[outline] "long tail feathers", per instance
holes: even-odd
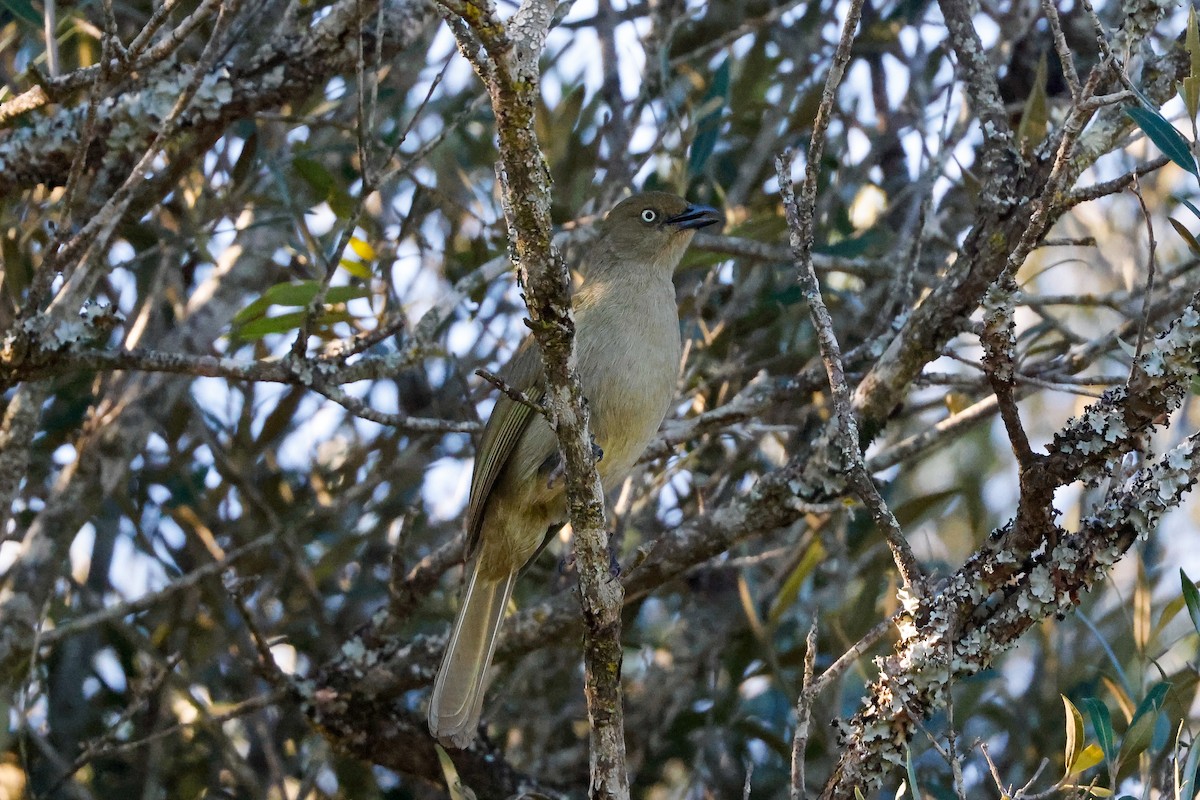
[[[449,638],[446,651],[434,684],[428,714],[430,732],[445,746],[461,749],[468,747],[475,737],[479,723],[487,671],[493,656],[501,623],[517,576],[515,572],[500,581],[481,578],[473,558],[469,563],[470,574],[459,611]]]

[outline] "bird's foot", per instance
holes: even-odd
[[[538,468],[538,475],[546,476],[546,489],[554,489],[562,479],[565,473],[565,465],[560,453],[556,451],[546,458]]]
[[[560,453],[556,450],[552,455],[548,456],[538,468],[538,475],[545,476],[547,489],[554,489],[565,474],[565,464]],[[598,464],[603,459],[604,453],[603,449],[598,445],[593,436],[591,444],[592,454]]]

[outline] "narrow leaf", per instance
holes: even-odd
[[[1184,240],[1188,247],[1194,255],[1200,255],[1200,244],[1189,230],[1174,218],[1167,218],[1178,235]]]
[[[1179,202],[1186,206],[1197,218],[1200,218],[1200,208],[1199,208],[1189,201],[1183,198],[1178,198]]]
[[[1106,761],[1111,764],[1115,763],[1116,751],[1114,731],[1112,726],[1110,713],[1106,705],[1101,701],[1095,698],[1084,698],[1083,703],[1088,713],[1096,736]]]
[[[236,314],[233,323],[240,324],[261,316],[273,305],[296,307],[307,306],[321,289],[321,283],[317,281],[303,281],[277,284],[268,288],[261,296]],[[325,296],[325,304],[339,304],[371,295],[370,288],[361,286],[335,286],[329,288]]]
[[[1196,585],[1181,568],[1180,573],[1183,597],[1187,607],[1189,615],[1194,626],[1199,633],[1200,631],[1200,591],[1198,591]]]
[[[1158,715],[1170,686],[1168,682],[1160,682],[1151,690],[1139,705],[1122,740],[1119,759],[1123,763],[1145,751],[1151,742]]]
[[[1064,759],[1065,775],[1069,775],[1076,770],[1075,766],[1084,748],[1084,722],[1082,716],[1074,704],[1064,695],[1060,695],[1064,705],[1066,721],[1065,728],[1066,737],[1064,753]]]
[[[692,142],[688,165],[688,174],[692,176],[701,174],[718,141],[721,119],[729,99],[730,71],[729,59],[727,57],[714,72],[712,81],[700,105],[699,118],[696,125],[696,133]]]
[[[1043,52],[1036,69],[1033,86],[1024,106],[1017,133],[1018,142],[1024,151],[1037,147],[1045,138],[1048,130],[1047,55]]]
[[[377,259],[377,253],[371,244],[364,240],[357,237],[351,237],[349,241],[349,248],[364,261],[373,261]]]
[[[776,595],[768,612],[768,621],[773,626],[777,624],[784,613],[794,605],[800,589],[806,579],[824,559],[826,555],[826,550],[820,542],[814,539],[812,545],[808,547],[803,556],[786,578]]]
[[[290,332],[298,330],[303,322],[305,315],[305,311],[297,311],[279,315],[274,317],[266,317],[250,321],[236,329],[235,333],[237,338],[248,341],[258,339],[270,334]],[[327,326],[337,322],[347,322],[353,320],[353,316],[344,312],[328,312],[319,316],[315,321],[318,326]]]
[[[1100,747],[1095,743],[1090,743],[1081,752],[1072,766],[1071,771],[1072,774],[1081,773],[1100,763],[1104,760],[1104,754]]]
[[[1185,43],[1190,55],[1190,79],[1200,79],[1200,24],[1198,24],[1195,8],[1189,4],[1189,11]]]
[[[334,186],[334,179],[332,175],[320,162],[304,157],[295,157],[291,163],[297,175],[313,188],[318,197],[323,200],[327,198]]]
[[[912,757],[912,750],[910,746],[906,751],[906,768],[908,781],[913,798],[918,800],[922,797],[916,777],[915,768]]]
[[[1176,798],[1194,798],[1200,789],[1197,783],[1197,773],[1200,766],[1200,747],[1194,739],[1190,744],[1187,758],[1181,770],[1177,766],[1176,785]],[[1178,757],[1182,744],[1180,740],[1183,732],[1183,723],[1181,722],[1179,732],[1177,736],[1175,749],[1177,765],[1178,765]]]
[[[370,267],[362,262],[346,258],[339,260],[339,266],[351,275],[362,280],[370,280],[372,273]]]
[[[1126,112],[1131,118],[1146,134],[1149,139],[1169,158],[1187,172],[1200,177],[1200,172],[1186,140],[1159,112],[1143,107],[1137,106],[1126,109]]]

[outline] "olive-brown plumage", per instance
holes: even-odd
[[[667,193],[647,192],[625,199],[607,214],[579,269],[584,280],[573,298],[578,370],[591,415],[591,431],[603,455],[597,466],[605,492],[623,481],[657,430],[671,404],[682,350],[672,276],[696,229],[721,222],[719,212]],[[473,740],[479,723],[486,674],[517,574],[536,553],[547,537],[567,520],[556,436],[542,416],[501,394],[488,421],[477,451],[465,524],[469,543],[466,581],[461,604],[432,693],[428,716],[431,733],[446,746],[464,748]],[[542,360],[532,337],[522,344],[502,374],[508,384],[537,401],[544,393]]]

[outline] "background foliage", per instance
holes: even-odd
[[[0,797],[437,797],[442,773],[421,728],[425,687],[456,600],[459,523],[476,429],[492,393],[473,371],[503,364],[525,333],[496,186],[493,118],[484,92],[434,8],[421,3],[82,2],[51,10],[55,62],[42,32],[44,6],[16,0],[0,3],[0,186],[4,415],[0,438],[1,702]],[[669,189],[728,209],[725,232],[699,236],[676,281],[688,347],[665,436],[610,507],[621,561],[628,567],[686,522],[713,519],[814,442],[831,406],[790,250],[774,158],[796,149],[799,176],[845,7],[825,2],[565,4],[544,53],[538,132],[553,178],[554,215],[570,262],[593,219],[632,186]],[[714,554],[683,546],[682,567],[631,593],[624,619],[626,716],[635,797],[780,797],[791,783],[792,736],[808,631],[816,620],[818,672],[898,610],[896,570],[878,528],[861,507],[831,496]],[[1115,54],[1059,201],[1054,226],[1016,266],[1016,393],[1028,438],[1038,451],[1105,389],[1125,382],[1144,325],[1143,351],[1198,291],[1193,141],[1194,81],[1185,9],[1164,3],[1056,4],[1078,76]],[[1047,619],[987,671],[953,683],[951,708],[934,708],[912,740],[907,769],[885,773],[882,793],[983,797],[1026,784],[1041,792],[1100,751],[1109,758],[1065,781],[1146,796],[1193,796],[1173,782],[1195,729],[1198,606],[1182,602],[1180,566],[1200,576],[1195,501],[1176,507],[1072,613]],[[948,2],[867,2],[820,162],[815,261],[854,386],[927,294],[982,251],[970,236],[993,209],[984,122],[950,28]],[[1019,506],[1018,467],[981,361],[982,295],[965,312],[866,435],[868,464],[924,567],[936,578],[954,572]],[[513,626],[487,706],[491,762],[460,761],[460,772],[483,798],[535,784],[547,793],[583,794],[589,757],[577,634],[541,638],[531,614]],[[1073,100],[1042,4],[984,3],[970,15],[1013,133],[1012,190],[1052,160]],[[844,744],[830,720],[852,716],[895,636],[889,631],[815,699],[806,756],[810,789],[824,783]],[[518,608],[573,609],[570,548],[560,543],[536,562],[516,590]],[[1200,427],[1193,395],[1125,463],[1172,449]],[[1060,525],[1074,531],[1112,487],[1092,480],[1056,490]],[[1015,253],[1019,229],[981,246]],[[383,669],[344,670],[364,649]]]

